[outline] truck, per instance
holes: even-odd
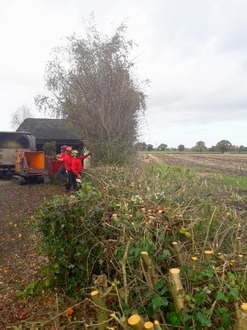
[[[43,175],[51,173],[51,164],[49,159],[43,151],[36,151],[36,138],[31,133],[25,132],[0,132],[0,178],[10,177],[12,181],[13,181],[19,184],[23,184],[29,181],[34,181],[38,183],[44,183],[44,177]]]

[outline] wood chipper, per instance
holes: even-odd
[[[23,184],[31,181],[39,183],[44,183],[44,174],[51,174],[51,164],[49,159],[43,151],[36,151],[36,138],[31,134],[27,132],[0,132],[0,178],[10,177],[12,181],[13,181],[19,184]]]
[[[51,165],[49,157],[45,155],[45,153],[41,151],[20,151],[16,153],[15,170],[15,174],[11,176],[11,180],[19,184],[26,184],[24,183],[29,182],[44,183],[44,175],[51,174]]]
[[[36,151],[36,138],[32,134],[25,132],[0,132],[0,178],[10,177],[15,173],[15,169],[16,153],[22,151]]]

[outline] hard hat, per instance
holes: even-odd
[[[79,152],[78,150],[72,150],[72,153],[70,153],[74,156],[77,156]]]
[[[66,147],[66,151],[72,151],[72,147]]]

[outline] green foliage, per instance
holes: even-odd
[[[54,141],[49,141],[51,142],[46,142],[43,146],[43,150],[45,153],[46,154],[52,157],[56,155],[56,142]]]
[[[211,319],[209,319],[207,315],[208,315],[209,311],[207,308],[203,307],[201,311],[196,312],[195,316],[196,326],[197,324],[197,329],[204,329],[205,327],[210,328],[212,324]]]
[[[225,207],[220,207],[211,197],[207,199],[209,186],[202,185],[192,170],[176,167],[151,165],[144,168],[134,167],[130,170],[121,168],[103,168],[93,173],[90,182],[84,180],[80,190],[73,196],[55,196],[52,201],[47,201],[39,211],[39,223],[43,236],[43,250],[49,258],[49,265],[44,269],[47,282],[51,286],[64,290],[72,296],[72,292],[81,296],[90,292],[92,287],[98,288],[96,278],[104,273],[107,277],[111,295],[106,296],[106,304],[110,310],[120,313],[121,317],[128,317],[135,309],[146,318],[153,319],[159,315],[164,315],[169,328],[198,329],[231,329],[234,323],[234,304],[243,300],[247,293],[245,274],[241,265],[232,266],[231,260],[234,256],[235,242],[234,234],[238,235],[238,226],[239,220],[235,213]],[[176,267],[181,268],[181,279],[186,293],[184,310],[177,314],[171,294],[168,276],[169,269]],[[152,260],[157,279],[153,286],[149,284],[147,273],[140,259],[143,251],[147,252]],[[171,245],[174,241],[182,243],[182,266]],[[211,245],[216,247],[211,260],[206,262],[203,253]],[[217,256],[218,250],[224,255],[223,259]],[[191,257],[197,255],[197,262],[192,262]],[[190,237],[186,237],[185,232],[190,233]],[[223,232],[224,236],[219,235]]]
[[[246,190],[247,190],[247,177],[245,176],[227,176],[225,175],[221,180],[223,184],[224,184],[231,187],[234,186],[239,189]]]
[[[229,150],[230,150],[231,146],[232,146],[231,142],[230,142],[227,140],[222,140],[218,142],[217,143],[215,147],[217,151],[218,150],[223,153]]]
[[[80,284],[82,286],[86,285],[91,274],[88,273],[88,269],[94,268],[93,266],[100,256],[103,258],[102,253],[102,247],[98,238],[101,234],[102,227],[99,225],[103,215],[103,209],[100,205],[95,207],[100,196],[96,192],[89,184],[85,183],[82,190],[77,194],[76,199],[71,201],[66,195],[62,198],[56,196],[52,202],[47,201],[39,212],[38,216],[41,220],[40,227],[43,234],[43,247],[45,252],[49,258],[50,262],[49,268],[51,272],[52,276],[51,280],[57,285],[65,285],[67,291],[71,291]],[[96,266],[100,267],[99,261]]]
[[[215,315],[216,313],[216,317],[218,317],[221,321],[223,327],[221,327],[221,329],[225,329],[226,326],[227,328],[230,324],[230,316],[228,311],[226,307],[218,307],[216,310]]]

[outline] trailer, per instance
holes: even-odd
[[[51,164],[49,159],[44,152],[40,151],[36,151],[36,138],[32,134],[25,132],[0,132],[0,178],[9,177],[11,178],[11,180],[19,184],[23,184],[29,181],[34,181],[38,183],[44,183],[44,174],[51,174]]]

